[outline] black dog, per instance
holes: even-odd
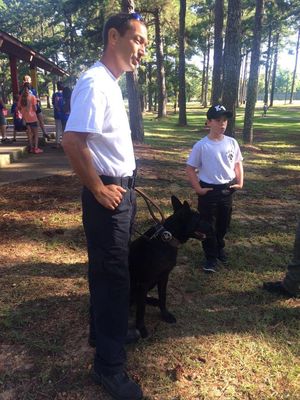
[[[164,223],[151,228],[141,236],[135,240],[130,244],[129,261],[129,265],[131,284],[131,303],[136,302],[136,327],[144,339],[148,334],[144,321],[145,309],[146,303],[159,306],[162,319],[169,323],[176,323],[176,318],[166,309],[166,293],[169,274],[176,264],[178,246],[191,238],[195,238],[199,240],[203,240],[211,229],[207,223],[200,220],[200,216],[198,212],[191,209],[189,205],[185,200],[183,204],[173,195],[171,199],[174,213],[166,219]],[[147,292],[157,285],[158,289],[158,299],[147,297]]]

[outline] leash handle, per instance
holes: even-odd
[[[160,224],[164,224],[165,220],[165,218],[162,211],[154,201],[142,191],[140,189],[136,188],[134,190],[143,198],[146,204],[150,214],[155,222]],[[152,208],[153,206],[161,216],[161,220],[158,219],[155,215]]]

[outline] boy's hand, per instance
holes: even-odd
[[[243,186],[239,184],[234,184],[230,186],[230,188],[238,190],[236,189],[242,189]]]
[[[207,194],[207,192],[214,190],[213,188],[201,188],[196,191],[198,195],[203,196]]]

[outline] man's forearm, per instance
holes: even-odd
[[[85,140],[87,135],[79,137],[80,133],[72,134],[72,132],[66,132],[63,137],[62,145],[67,156],[74,171],[78,176],[82,184],[88,188],[92,193],[97,194],[103,184],[96,171],[93,164],[91,155],[88,147]]]

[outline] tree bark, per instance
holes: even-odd
[[[203,105],[204,103],[205,88],[206,76],[206,56],[207,50],[206,48],[203,52],[203,60],[202,77],[201,87],[200,104]]]
[[[253,144],[253,121],[256,99],[257,101],[258,75],[259,71],[260,51],[261,39],[262,22],[263,8],[264,0],[256,0],[255,22],[254,31],[251,54],[251,59],[249,79],[247,88],[247,92],[245,113],[243,133],[243,138],[245,143]]]
[[[265,68],[265,76],[264,95],[264,104],[268,104],[269,94],[269,74],[271,58],[271,49],[272,29],[272,22],[270,22],[269,26],[268,39],[267,56]]]
[[[223,31],[224,9],[224,0],[215,0],[214,15],[215,16],[214,23],[214,58],[212,78],[212,103],[215,104],[219,103],[221,101],[222,93],[222,65],[223,41]]]
[[[137,71],[134,72],[126,73],[126,79],[128,96],[129,104],[129,116],[131,132],[132,140],[136,142],[142,143],[144,140],[144,129],[142,115],[140,97],[138,88],[137,77]]]
[[[209,75],[209,71],[210,53],[210,33],[208,33],[207,40],[207,55],[206,60],[205,75],[204,94],[204,99],[203,106],[206,108],[208,105],[208,89]]]
[[[178,69],[179,91],[178,103],[179,105],[179,126],[187,126],[186,105],[186,95],[185,72],[185,26],[186,4],[186,0],[180,0],[179,26],[179,64]]]
[[[148,63],[147,64],[147,78],[148,82],[147,86],[148,104],[148,111],[152,111],[153,107],[153,92],[152,73],[152,63],[150,62]]]
[[[131,130],[132,140],[138,142],[142,143],[144,140],[144,129],[141,106],[139,89],[137,76],[137,72],[126,72],[126,83],[128,95],[129,111],[130,126]],[[134,12],[134,1],[122,0],[122,11],[126,13]]]
[[[274,60],[272,74],[272,81],[270,97],[270,105],[268,106],[273,107],[275,89],[276,87],[276,78],[278,59],[279,41],[279,31],[276,35],[274,43]]]
[[[228,11],[226,31],[224,55],[224,71],[223,94],[222,103],[227,109],[233,112],[233,117],[229,119],[226,131],[226,135],[230,136],[234,136],[236,107],[238,95],[241,56],[240,58],[241,48],[241,0],[228,0]]]
[[[167,113],[166,107],[167,103],[167,98],[166,89],[165,76],[164,61],[163,46],[160,27],[160,12],[158,8],[154,10],[155,30],[156,52],[157,71],[158,93],[157,92],[158,110],[158,118],[166,117]]]
[[[298,59],[299,48],[300,36],[300,27],[298,30],[298,36],[296,48],[295,61],[295,65],[293,75],[292,84],[291,88],[290,99],[289,104],[292,104],[293,101],[294,91],[295,82],[297,69]]]

